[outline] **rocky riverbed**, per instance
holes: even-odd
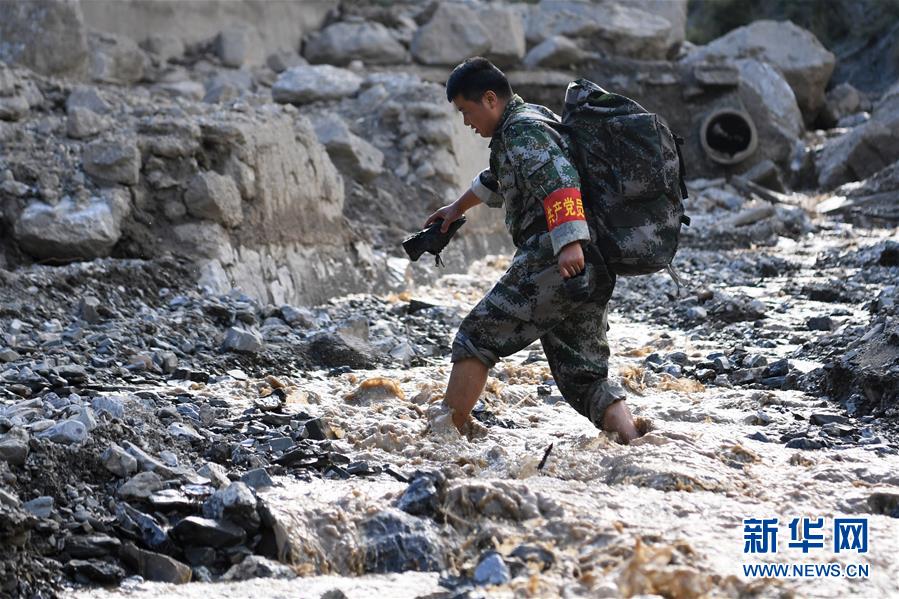
[[[187,262],[107,259],[59,267],[36,266],[3,273],[0,434],[4,594],[93,597],[182,595],[362,597],[376,589],[390,596],[627,596],[652,593],[672,597],[890,596],[898,592],[894,556],[899,549],[899,448],[897,441],[896,238],[889,230],[857,227],[793,205],[767,206],[779,215],[732,228],[726,222],[765,203],[720,181],[694,180],[688,210],[696,216],[676,262],[686,283],[679,290],[666,274],[620,280],[611,321],[613,368],[628,389],[633,413],[651,420],[654,429],[628,447],[596,429],[563,402],[538,343],[495,367],[475,414],[483,429],[466,438],[452,428],[440,400],[448,373],[449,345],[458,322],[501,273],[509,257],[493,256],[472,265],[467,274],[445,275],[396,295],[349,295],[312,308],[264,305],[237,292],[219,296],[196,288]],[[790,518],[867,517],[870,550],[864,554],[816,550],[787,549]],[[746,578],[741,563],[775,561],[869,565],[869,577],[804,580]],[[779,517],[781,552],[746,559],[742,520]]]

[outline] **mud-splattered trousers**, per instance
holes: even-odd
[[[604,391],[608,372],[607,307],[616,279],[606,270],[603,260],[589,243],[595,232],[587,225],[579,192],[580,182],[565,142],[537,122],[521,122],[512,125],[491,141],[490,167],[473,180],[472,191],[488,206],[505,207],[507,226],[518,249],[507,271],[462,322],[452,346],[452,362],[474,357],[490,368],[501,358],[517,352],[539,339],[557,385],[564,398],[575,410],[599,423],[606,407],[617,399]],[[565,245],[579,240],[585,249],[587,275],[591,291],[589,300],[573,301],[566,292],[558,264],[558,253]],[[515,95],[502,115],[497,131],[520,110],[537,108],[553,115],[548,109],[525,104]]]

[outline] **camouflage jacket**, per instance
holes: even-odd
[[[538,219],[544,219],[551,238],[554,255],[571,242],[590,239],[580,192],[580,179],[572,160],[568,142],[548,125],[530,120],[518,120],[526,112],[535,112],[544,117],[559,121],[559,116],[543,106],[525,103],[518,95],[514,95],[507,104],[490,143],[490,166],[473,179],[471,190],[482,202],[492,207],[506,207],[505,223],[517,246],[526,241],[519,238],[521,233],[533,227]]]

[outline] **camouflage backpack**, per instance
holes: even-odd
[[[658,117],[627,97],[608,92],[586,79],[578,79],[568,85],[561,124],[532,111],[525,111],[516,120],[539,120],[568,135],[581,181],[581,190],[589,218],[597,230],[599,247],[610,269],[620,275],[640,275],[667,269],[675,281],[679,280],[671,265],[678,246],[681,224],[689,225],[690,219],[685,215],[682,200],[688,197],[684,180],[684,167],[679,147],[682,142]]]

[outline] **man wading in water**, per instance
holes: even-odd
[[[534,120],[515,118],[527,109],[558,121],[558,116],[543,106],[526,104],[511,88],[504,74],[487,60],[476,56],[455,67],[446,84],[447,97],[462,114],[465,124],[490,141],[490,166],[473,179],[471,188],[453,203],[431,214],[424,226],[443,218],[443,232],[470,208],[482,203],[505,210],[505,221],[517,250],[507,271],[462,322],[452,345],[453,366],[444,401],[453,411],[453,422],[460,431],[468,424],[471,410],[485,387],[489,369],[498,361],[540,340],[556,382],[566,402],[604,431],[617,432],[621,442],[627,443],[639,435],[621,387],[608,380],[607,305],[616,281],[591,243],[592,228],[586,220],[580,190],[580,179],[572,160],[568,142],[547,125]],[[586,275],[587,290],[579,296],[566,290],[566,280]]]

